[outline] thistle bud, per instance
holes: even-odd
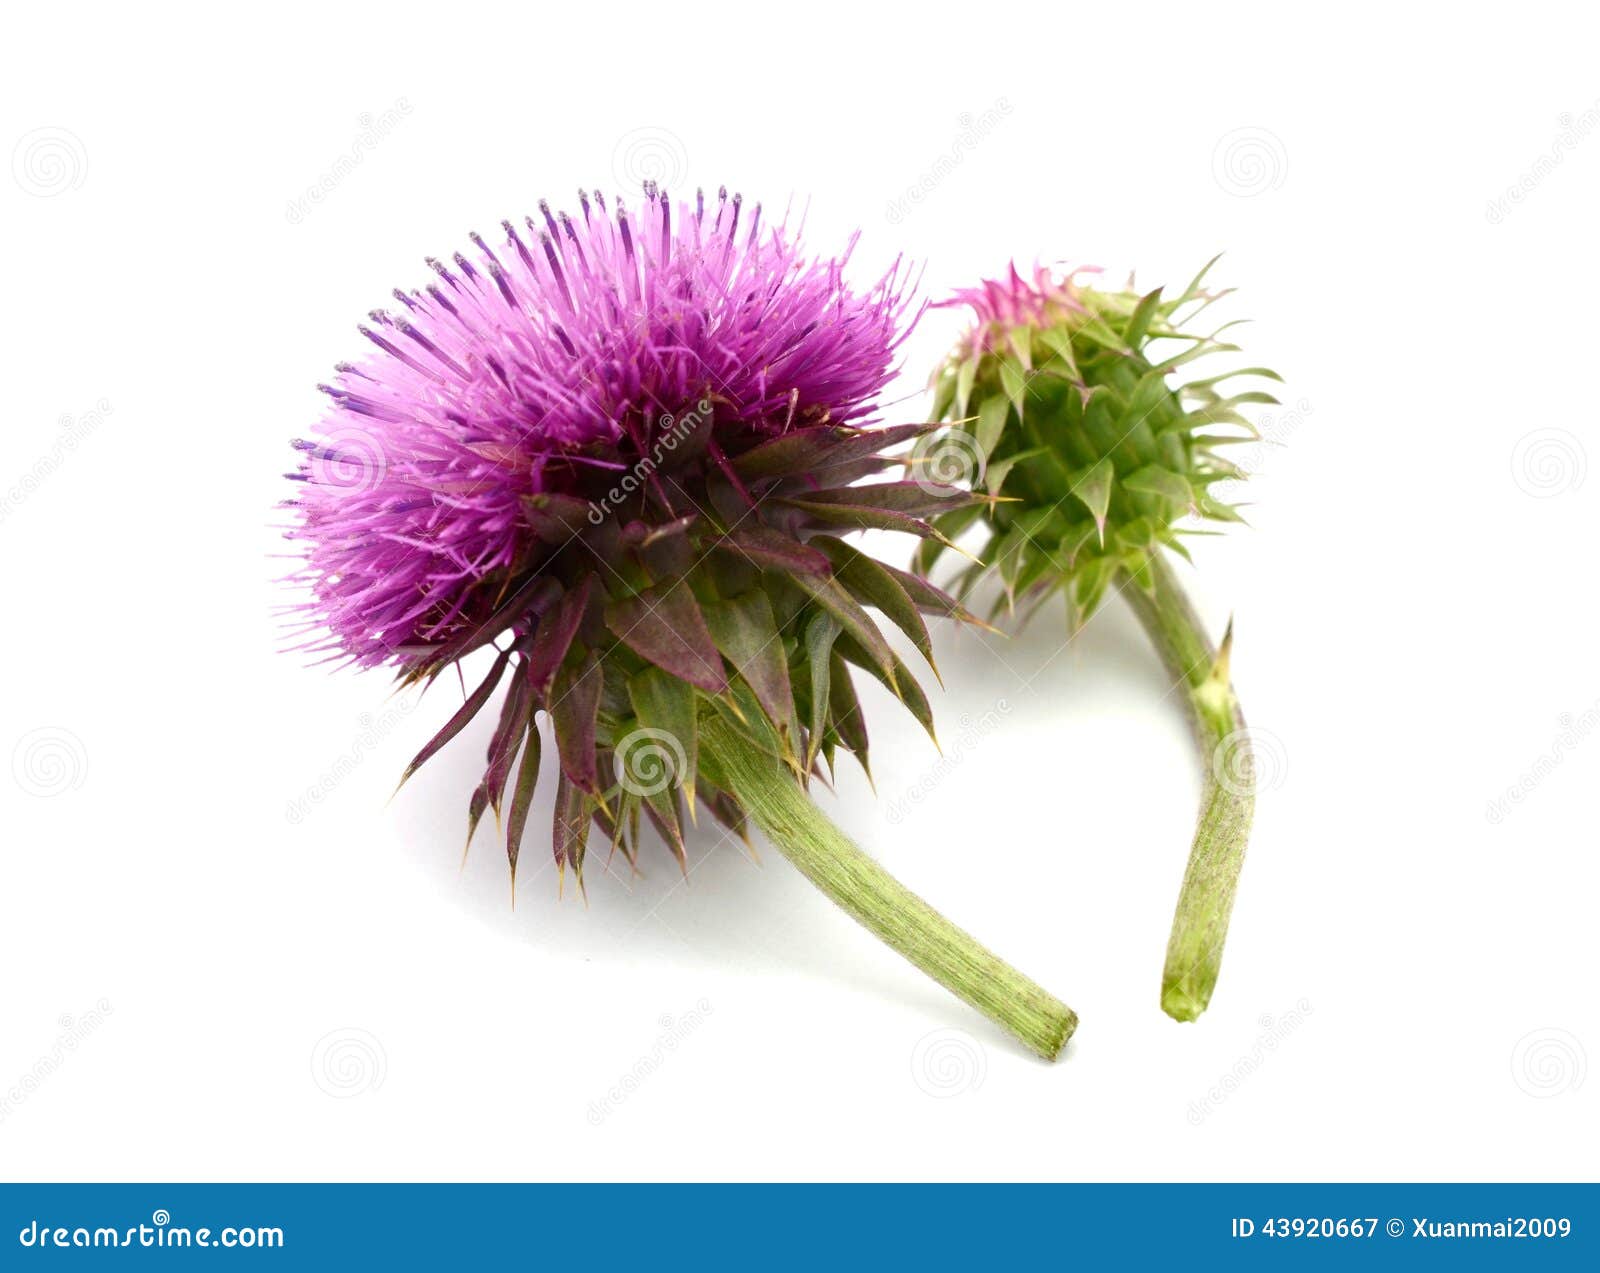
[[[1228,326],[1200,335],[1188,325],[1221,294],[1203,287],[1209,264],[1179,295],[1107,289],[1091,284],[1095,271],[1037,269],[1029,280],[1012,268],[1007,278],[958,292],[945,306],[970,305],[977,320],[935,376],[933,417],[950,428],[922,444],[924,456],[960,449],[972,455],[974,484],[1000,499],[951,514],[935,523],[948,539],[982,519],[990,533],[978,560],[965,568],[958,595],[993,568],[1005,587],[1000,605],[1039,601],[1060,587],[1081,621],[1092,613],[1119,572],[1150,591],[1152,552],[1163,544],[1181,553],[1182,518],[1241,521],[1236,509],[1215,493],[1216,483],[1245,476],[1224,454],[1228,447],[1260,436],[1238,408],[1277,400],[1257,390],[1234,393],[1224,384],[1240,377],[1279,378],[1262,367],[1191,379],[1190,364],[1207,355],[1237,350],[1221,336]],[[933,539],[920,547],[919,564],[927,571],[945,548]]]

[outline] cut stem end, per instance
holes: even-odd
[[[1218,975],[1254,810],[1254,767],[1248,731],[1230,680],[1232,623],[1220,653],[1213,647],[1165,558],[1153,552],[1149,561],[1155,587],[1147,592],[1133,585],[1123,590],[1169,672],[1181,685],[1204,768],[1202,805],[1175,911],[1162,980],[1161,1008],[1178,1021],[1193,1021],[1207,1008]]]
[[[701,755],[713,783],[734,795],[775,847],[829,898],[903,957],[1048,1060],[1055,1061],[1077,1026],[1077,1015],[1061,1001],[992,953],[913,894],[835,827],[817,808],[777,757],[767,755],[723,721],[710,717],[702,720]]]

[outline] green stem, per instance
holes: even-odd
[[[1056,998],[997,957],[926,904],[838,830],[814,804],[782,761],[763,751],[720,718],[701,720],[700,753],[710,779],[736,798],[777,849],[837,905],[917,967],[1011,1033],[1045,1059],[1054,1060],[1078,1024],[1076,1015]]]
[[[1254,761],[1247,727],[1228,675],[1231,626],[1218,655],[1166,559],[1156,552],[1151,558],[1153,593],[1131,580],[1123,590],[1176,684],[1181,684],[1204,765],[1204,783],[1199,818],[1178,899],[1164,967],[1161,1000],[1163,1009],[1176,1020],[1193,1021],[1205,1010],[1215,987],[1247,842],[1254,803]]]

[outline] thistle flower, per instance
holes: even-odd
[[[803,793],[808,779],[843,750],[867,765],[867,736],[852,677],[863,672],[885,684],[931,732],[929,702],[866,608],[888,617],[926,658],[932,653],[923,613],[969,618],[958,604],[914,575],[876,562],[839,537],[863,527],[936,535],[925,518],[964,507],[971,497],[956,488],[892,481],[853,485],[895,464],[885,453],[927,426],[880,426],[874,407],[913,315],[911,282],[901,261],[862,293],[844,285],[847,258],[807,258],[795,237],[734,196],[679,204],[650,184],[637,210],[580,192],[576,215],[540,210],[491,244],[474,233],[472,254],[428,263],[435,277],[359,327],[372,349],[322,387],[331,403],[314,439],[303,442],[292,539],[303,551],[305,646],[358,666],[394,665],[403,683],[428,682],[488,645],[486,673],[405,772],[408,778],[503,692],[482,778],[468,804],[468,844],[486,811],[503,809],[512,883],[541,766],[539,713],[547,714],[556,746],[553,860],[582,880],[590,824],[636,862],[642,819],[654,827],[686,869],[684,828],[699,806],[740,836],[751,819],[825,892],[897,950],[1047,1055],[1055,1055],[1075,1021],[1069,1010],[923,905],[828,824]]]
[[[970,306],[976,320],[934,379],[934,420],[949,422],[948,432],[918,441],[921,462],[949,473],[953,456],[990,499],[933,519],[947,539],[927,538],[918,551],[917,567],[927,574],[952,538],[980,521],[988,533],[983,549],[958,577],[954,594],[963,598],[991,571],[1002,583],[997,608],[1028,615],[1056,592],[1065,595],[1071,624],[1083,623],[1112,587],[1127,597],[1176,682],[1182,683],[1207,764],[1202,809],[1166,958],[1161,1003],[1170,1016],[1190,1021],[1206,1008],[1216,979],[1252,813],[1250,740],[1229,676],[1232,623],[1219,650],[1211,645],[1171,569],[1166,550],[1187,558],[1181,537],[1194,532],[1179,519],[1242,520],[1214,486],[1246,475],[1222,456],[1226,447],[1259,436],[1240,408],[1277,399],[1259,390],[1231,393],[1220,386],[1238,377],[1279,378],[1263,367],[1186,380],[1188,364],[1206,355],[1238,350],[1216,331],[1198,336],[1185,326],[1223,293],[1203,289],[1210,264],[1176,298],[1092,286],[1092,270],[1018,272],[958,293],[948,304]]]

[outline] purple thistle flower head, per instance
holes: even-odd
[[[878,427],[873,400],[894,374],[895,352],[913,320],[910,282],[901,261],[862,292],[843,281],[854,238],[839,257],[806,257],[795,236],[725,194],[678,205],[649,184],[637,210],[580,193],[576,214],[541,211],[492,245],[473,234],[473,253],[430,263],[435,278],[359,327],[372,349],[322,387],[331,402],[313,440],[304,441],[290,539],[302,547],[306,644],[364,666],[395,663],[406,680],[429,679],[491,642],[498,653],[481,684],[407,772],[429,759],[507,684],[469,824],[513,793],[507,845],[513,868],[539,765],[537,712],[548,713],[559,756],[554,856],[579,866],[591,818],[630,852],[642,812],[682,856],[681,805],[699,798],[727,825],[743,826],[739,804],[699,771],[696,722],[712,711],[803,776],[842,747],[865,761],[866,737],[847,664],[876,676],[932,728],[926,700],[864,607],[879,609],[929,652],[921,612],[966,615],[956,603],[913,576],[871,562],[837,536],[864,527],[934,534],[925,517],[968,504],[968,494],[922,482],[853,483],[898,463],[884,453],[930,426]]]
[[[473,234],[474,254],[428,262],[435,276],[422,290],[395,291],[396,308],[374,311],[359,329],[373,349],[321,387],[332,401],[314,439],[301,442],[299,524],[289,536],[306,547],[304,577],[315,595],[311,625],[332,632],[334,645],[362,665],[410,659],[482,617],[483,581],[513,568],[534,534],[523,507],[527,497],[547,492],[590,500],[632,469],[697,403],[710,403],[713,439],[723,456],[796,426],[862,423],[891,372],[910,295],[899,265],[862,294],[842,282],[849,249],[838,259],[808,259],[783,226],[763,225],[761,206],[746,211],[739,195],[675,206],[652,187],[638,212],[581,194],[576,217],[540,204],[540,221],[503,222],[504,242],[494,246]]]

